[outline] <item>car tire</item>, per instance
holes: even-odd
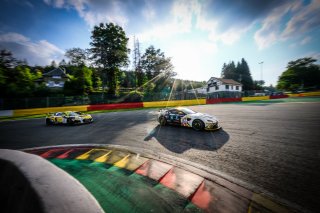
[[[192,124],[192,128],[197,131],[199,131],[203,130],[205,125],[204,125],[203,121],[202,121],[198,119],[197,119],[193,121]]]
[[[67,125],[73,125],[75,123],[73,122],[72,121],[70,118],[67,118]]]
[[[46,120],[46,125],[48,126],[53,124],[51,120],[48,118]]]
[[[159,119],[159,122],[161,126],[165,126],[167,122],[165,118],[166,117],[161,116]]]

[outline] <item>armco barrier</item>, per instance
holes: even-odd
[[[41,108],[25,109],[13,110],[13,116],[23,116],[32,115],[43,114],[51,112],[66,111],[87,111],[87,105],[83,106],[71,106],[59,107]]]
[[[213,104],[227,102],[240,102],[242,101],[241,98],[218,98],[216,99],[208,99],[206,100],[206,104]]]
[[[14,116],[13,115],[13,110],[0,110],[0,117]]]
[[[302,94],[288,94],[289,97],[302,97]]]
[[[87,107],[87,111],[104,110],[122,109],[143,108],[143,103],[141,102],[137,102],[135,103],[127,103],[109,104],[104,104],[94,105],[90,105]]]
[[[287,95],[272,95],[271,94],[270,99],[275,99],[286,98],[290,97]]]
[[[242,97],[242,101],[253,101],[264,100],[268,100],[271,98],[268,96],[258,96],[254,97]]]
[[[312,92],[300,93],[300,95],[305,96],[320,96],[320,91],[315,91],[317,92]]]
[[[164,101],[147,102],[143,102],[143,107],[147,108],[150,107],[167,107],[178,106],[195,105],[199,105],[206,104],[206,99],[197,99],[193,100],[182,100]]]

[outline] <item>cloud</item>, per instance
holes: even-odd
[[[291,18],[287,24],[285,29],[282,34],[282,37],[286,39],[291,37],[297,33],[304,33],[318,28],[320,24],[320,0],[312,0],[311,3],[305,6],[300,8],[295,15]]]
[[[128,21],[126,14],[126,10],[127,6],[124,1],[118,0],[98,0],[94,1],[86,0],[44,0],[45,3],[54,7],[58,8],[75,9],[78,13],[80,17],[84,19],[89,26],[92,27],[102,22],[113,22],[118,24],[123,27],[127,25]]]
[[[295,0],[285,4],[280,7],[276,8],[264,19],[262,23],[262,27],[255,33],[254,38],[260,50],[268,47],[272,45],[278,41],[285,41],[289,39],[296,38],[302,35],[306,34],[319,27],[320,23],[320,0],[312,0],[309,4],[305,4],[300,0]],[[305,44],[309,41],[305,40]]]
[[[64,51],[59,48],[53,44],[45,40],[41,40],[36,42],[31,41],[30,39],[20,34],[11,32],[12,33],[0,34],[0,49],[6,49],[11,51],[15,57],[21,60],[26,59],[30,65],[48,65],[53,59],[57,62],[63,59]]]
[[[302,45],[308,44],[308,43],[313,39],[309,36],[305,37],[300,43]]]
[[[258,45],[259,49],[263,49],[271,45],[277,41],[279,37],[280,29],[280,23],[285,14],[290,10],[290,5],[284,5],[281,7],[275,8],[265,19],[262,24],[262,27],[255,33],[254,38],[255,40]]]

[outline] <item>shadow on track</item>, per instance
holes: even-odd
[[[144,139],[144,141],[148,141],[153,138],[157,140],[161,144],[169,150],[176,153],[182,153],[190,149],[209,150],[214,151],[220,149],[229,139],[229,134],[222,129],[213,132],[207,131],[196,131],[190,128],[173,126],[163,126],[157,125]]]

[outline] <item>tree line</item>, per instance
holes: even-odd
[[[263,89],[263,86],[265,82],[262,80],[253,80],[252,76],[251,75],[250,69],[247,62],[243,57],[240,62],[235,63],[234,61],[229,62],[228,64],[224,63],[222,69],[221,74],[221,78],[228,79],[232,79],[242,84],[243,86],[243,90],[259,90]]]
[[[140,47],[140,43],[138,39],[134,39],[134,46],[132,52],[128,47],[129,38],[121,27],[112,23],[102,23],[92,28],[91,37],[90,48],[86,49],[76,48],[67,49],[65,53],[68,62],[64,59],[58,63],[54,61],[49,65],[45,66],[29,66],[26,60],[17,60],[10,51],[0,50],[0,97],[5,98],[19,97],[48,96],[53,94],[70,95],[86,95],[97,92],[107,93],[112,96],[118,96],[122,88],[146,95],[155,93],[168,92],[173,86],[173,82],[175,82],[175,91],[184,91],[199,87],[204,86],[206,82],[186,81],[172,78],[177,74],[173,71],[173,66],[171,62],[171,58],[165,56],[164,52],[151,45],[142,53]],[[316,60],[311,58],[303,58],[288,63],[287,70],[282,73],[277,84],[277,88],[283,90],[296,90],[300,88],[310,88],[319,89],[320,76],[319,65],[315,64]],[[227,79],[232,79],[243,84],[243,90],[258,90],[265,89],[264,85],[264,81],[253,81],[248,64],[243,57],[240,62],[234,62],[224,63],[221,72],[221,77]],[[39,82],[43,74],[59,66],[64,69],[69,79],[65,84],[62,91],[55,91],[49,90],[44,83]],[[133,68],[129,68],[130,56],[131,52],[133,56]]]
[[[130,71],[129,67],[129,56],[131,51],[128,47],[128,43],[129,39],[121,27],[112,23],[102,24],[95,26],[92,32],[90,45],[89,49],[73,48],[66,50],[65,57],[69,59],[67,63],[65,59],[58,63],[52,61],[51,65],[45,66],[29,66],[26,60],[17,60],[10,51],[1,50],[0,55],[0,81],[1,97],[20,97],[43,96],[49,95],[54,91],[50,91],[44,84],[37,84],[36,81],[41,78],[43,74],[59,66],[65,70],[69,80],[65,82],[64,89],[60,93],[67,95],[86,95],[95,92],[105,92],[112,96],[118,96],[121,87],[142,92],[146,91],[153,92],[159,92],[165,88],[170,88],[171,78],[176,75],[173,71],[173,66],[171,62],[171,58],[165,56],[165,53],[151,45],[141,55],[140,44],[138,40],[133,41],[135,45],[133,50],[134,56],[134,66]]]

